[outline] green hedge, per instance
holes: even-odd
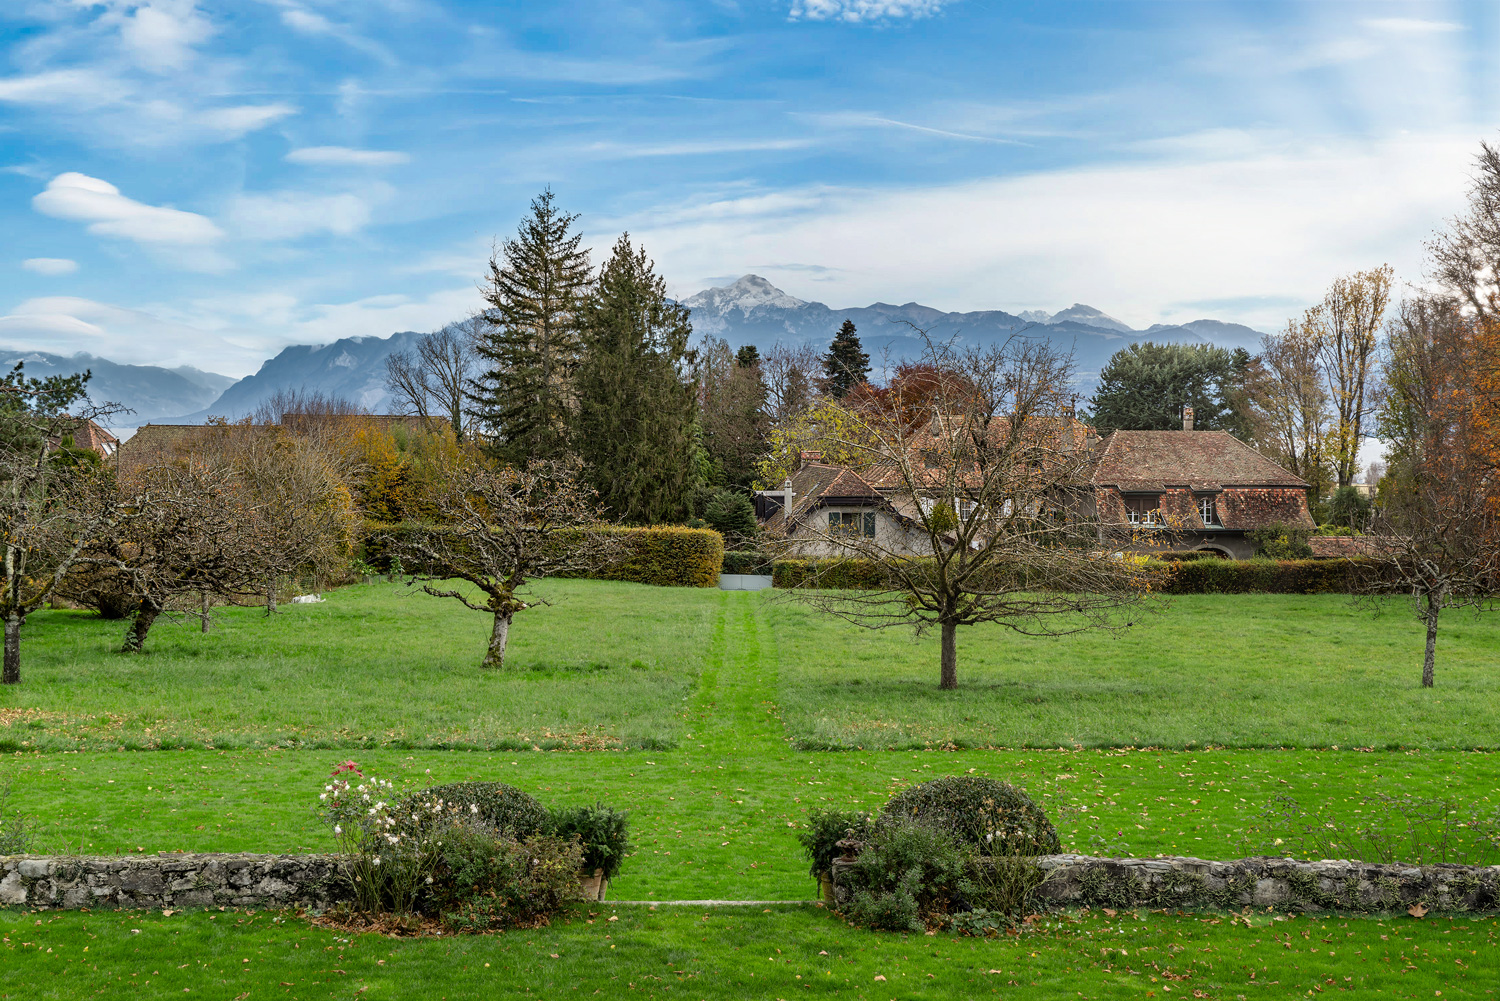
[[[603,570],[587,576],[593,579],[619,580],[660,586],[717,587],[724,560],[723,538],[717,531],[676,526],[638,528],[609,528],[605,530],[623,539],[628,553],[624,558]]]
[[[731,550],[724,553],[722,572],[726,574],[749,575],[762,575],[771,573],[773,560],[760,552],[745,550]]]
[[[1168,594],[1243,593],[1313,594],[1322,593],[1354,593],[1375,567],[1369,560],[1272,560],[1193,559],[1158,562],[1170,573],[1166,583],[1156,590]],[[779,560],[773,564],[772,577],[775,588],[815,586],[828,589],[878,589],[884,586],[884,568],[878,562],[852,559],[843,561]]]
[[[578,575],[586,578],[627,581],[662,586],[716,587],[724,558],[723,538],[717,531],[676,526],[637,528],[606,526],[601,530],[624,540],[624,557],[598,572]],[[440,530],[429,524],[406,522],[391,524],[365,522],[362,534],[362,560],[382,570],[389,570],[388,542],[421,532]]]

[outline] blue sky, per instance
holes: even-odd
[[[1500,4],[1001,3],[996,0],[716,0],[693,2],[466,3],[431,0],[6,0],[0,21],[0,344],[245,374],[284,345],[439,326],[478,307],[476,287],[493,241],[512,233],[531,196],[549,184],[600,252],[625,228],[644,243],[678,295],[758,272],[792,294],[837,306],[914,300],[945,309],[1052,309],[1084,301],[1135,325],[1210,316],[1272,329],[1312,301],[1336,273],[1391,262],[1405,281],[1420,281],[1423,239],[1459,208],[1479,138],[1500,139]]]

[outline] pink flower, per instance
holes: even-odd
[[[363,778],[363,774],[356,762],[352,760],[347,760],[336,766],[330,775],[335,776],[345,772],[352,772]]]

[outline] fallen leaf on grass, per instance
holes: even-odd
[[[1429,909],[1424,907],[1419,901],[1408,908],[1408,913],[1415,918],[1423,918]]]
[[[882,975],[875,975],[873,979],[876,981],[886,981],[886,977]]]

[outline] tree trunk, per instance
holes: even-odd
[[[4,626],[4,641],[3,672],[0,676],[0,684],[20,684],[20,641],[19,631],[24,617],[16,613],[11,613],[6,616]]]
[[[274,576],[267,580],[266,591],[267,600],[266,607],[266,614],[271,616],[278,613],[276,596],[277,581]]]
[[[201,596],[200,621],[200,631],[205,634],[211,631],[211,600],[210,596],[207,592],[203,592]]]
[[[503,658],[508,639],[508,633],[513,615],[512,611],[495,612],[492,633],[487,653],[482,663],[483,668],[500,668],[503,662]]]
[[[126,635],[121,653],[142,653],[150,629],[160,612],[160,605],[153,601],[143,600],[136,611]]]
[[[1434,687],[1435,650],[1438,626],[1438,617],[1441,606],[1435,603],[1432,595],[1427,595],[1427,602],[1426,621],[1427,627],[1426,644],[1422,680],[1422,687],[1429,688]]]
[[[951,690],[958,688],[956,672],[956,624],[944,621],[941,625],[941,672],[940,689]]]

